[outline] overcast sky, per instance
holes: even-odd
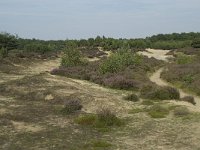
[[[13,34],[17,34],[21,37],[28,38],[51,39],[76,39],[100,36],[105,35],[106,37],[123,38],[136,38],[149,36],[155,34],[161,33],[184,32],[200,32],[200,0],[0,0],[0,31],[5,31]]]

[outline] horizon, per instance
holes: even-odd
[[[8,0],[0,2],[0,20],[1,18],[0,29],[3,32],[7,32],[13,34],[17,34],[19,37],[29,39],[54,40],[77,39],[83,39],[94,38],[98,36],[103,36],[117,39],[121,38],[128,39],[145,38],[153,35],[162,34],[197,32],[200,32],[200,17],[198,14],[200,7],[200,1],[196,0],[171,0],[167,1],[161,0],[154,0],[150,1],[146,0],[128,0],[124,1],[116,0],[105,0],[101,1],[95,0],[61,0],[57,1],[49,0]]]

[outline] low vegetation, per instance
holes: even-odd
[[[118,118],[115,114],[108,109],[102,108],[104,109],[99,110],[96,115],[91,114],[83,115],[80,116],[74,121],[81,125],[87,125],[97,128],[107,128],[113,126],[121,126],[123,124],[122,120]]]
[[[133,93],[125,97],[125,100],[135,102],[139,101],[139,99],[137,95]]]
[[[81,103],[79,99],[76,99],[72,98],[74,99],[70,99],[66,101],[65,100],[64,108],[60,111],[65,114],[70,114],[77,111],[81,110],[83,106],[82,107]]]
[[[190,114],[189,110],[185,107],[178,107],[174,109],[174,114],[175,116],[180,117],[186,116]]]
[[[169,109],[161,105],[158,104],[153,106],[148,110],[148,114],[153,118],[165,118],[169,113]]]
[[[181,58],[177,57],[176,56],[176,61],[172,64],[168,65],[166,70],[161,74],[161,77],[167,81],[172,83],[181,88],[187,89],[191,91],[197,93],[195,94],[200,95],[200,86],[199,88],[200,80],[200,64],[199,57],[200,59],[200,54],[197,50],[196,53],[194,50],[196,56],[189,56],[184,55],[184,57],[179,60]]]
[[[167,100],[178,99],[180,98],[180,94],[178,90],[174,88],[170,87],[160,87],[153,84],[149,85],[147,85],[142,88],[140,92],[141,93],[141,97],[145,99],[158,100]]]
[[[193,96],[186,96],[180,99],[182,101],[188,102],[194,105],[196,105],[196,104],[195,100]]]

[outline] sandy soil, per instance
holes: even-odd
[[[138,52],[138,53],[146,56],[150,58],[153,57],[159,60],[168,61],[168,59],[174,57],[170,55],[165,55],[169,52],[171,51],[169,50],[160,50],[150,49],[146,49],[146,51],[142,51]]]

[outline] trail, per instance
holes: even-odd
[[[195,100],[196,104],[195,106],[186,102],[178,101],[171,100],[171,102],[179,105],[183,105],[186,106],[191,110],[195,112],[200,112],[200,99],[197,95],[189,93],[186,92],[179,88],[178,89],[180,93],[180,97],[182,98],[186,96],[193,96]],[[173,85],[165,81],[161,78],[161,74],[164,69],[164,67],[157,70],[157,71],[150,76],[150,80],[160,86],[169,86],[174,87]],[[153,53],[151,53],[151,57],[153,57],[157,59],[162,60],[165,58],[165,61],[169,60],[168,59],[168,57],[172,57],[165,54],[167,54],[166,52],[168,51],[164,50],[161,50],[160,49],[158,53],[154,50],[147,49],[148,52],[149,50]],[[145,52],[144,55],[146,54]],[[158,54],[159,53],[159,55],[156,55]],[[177,88],[176,86],[175,88]]]

